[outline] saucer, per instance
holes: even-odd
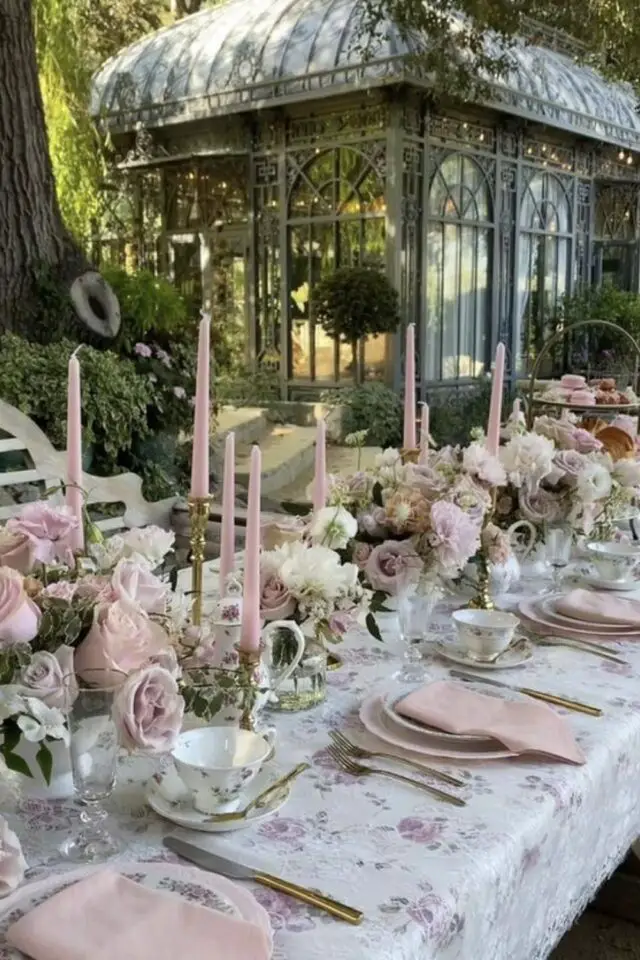
[[[494,662],[483,661],[472,657],[457,641],[443,642],[435,642],[434,651],[444,659],[459,664],[481,670],[498,670],[515,668],[529,661],[532,657],[532,648],[526,641],[522,640],[516,642],[512,648],[508,649]]]
[[[192,795],[179,778],[174,768],[170,767],[164,773],[152,779],[145,799],[149,805],[157,814],[181,827],[211,833],[220,833],[237,831],[259,823],[271,816],[283,807],[290,795],[290,787],[284,785],[282,789],[268,799],[265,805],[251,810],[244,819],[221,822],[216,822],[216,815],[206,814],[195,809]],[[260,793],[279,778],[282,772],[271,769],[262,771],[241,795],[235,807],[241,811]]]
[[[640,590],[640,583],[637,579],[621,580],[606,580],[594,575],[584,574],[583,579],[586,584],[592,588],[616,592],[630,592]]]

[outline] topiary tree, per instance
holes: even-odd
[[[395,332],[400,324],[399,299],[397,292],[384,273],[374,266],[345,266],[324,277],[313,289],[312,300],[315,317],[329,337],[352,344],[355,376],[360,381],[360,366],[357,361],[357,343],[367,336],[377,337],[382,334]]]

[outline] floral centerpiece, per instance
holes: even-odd
[[[150,718],[145,707],[149,687],[163,692],[158,701],[158,713],[174,718],[165,731],[175,730],[175,719],[181,712],[174,673],[176,665],[171,640],[175,618],[171,608],[167,586],[153,573],[173,544],[173,535],[154,527],[132,530],[103,542],[95,529],[87,556],[74,555],[72,544],[77,521],[66,507],[56,507],[41,501],[29,504],[0,533],[0,754],[9,769],[29,777],[34,775],[23,749],[25,743],[35,749],[35,760],[47,784],[53,772],[52,745],[69,741],[68,717],[80,684],[122,685],[124,700],[120,699],[119,716],[129,718],[121,726],[126,744],[133,744],[136,732],[146,731],[138,746],[167,739],[149,732]]]
[[[621,426],[609,427],[609,433],[594,434],[569,414],[560,419],[544,416],[536,418],[532,430],[528,432],[521,423],[506,425],[507,443],[501,448],[500,457],[509,482],[496,501],[496,519],[500,526],[507,526],[517,519],[527,519],[541,533],[545,525],[565,521],[573,527],[577,535],[594,535],[603,524],[614,518],[621,519],[637,500],[640,487],[640,464],[635,457],[635,442],[620,444]]]
[[[387,598],[396,594],[404,580],[413,580],[420,589],[432,589],[443,582],[455,579],[479,550],[492,508],[495,490],[507,480],[499,459],[490,454],[483,442],[477,440],[466,448],[448,447],[426,453],[421,464],[405,463],[399,450],[388,449],[378,456],[372,470],[332,479],[329,499],[335,514],[334,525],[348,529],[347,554],[360,569],[363,584],[372,591],[367,626],[374,637],[380,637],[374,614],[383,609]],[[489,531],[494,535],[490,540],[493,550],[508,553],[508,544],[498,531]]]

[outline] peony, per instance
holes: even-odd
[[[6,528],[0,531],[0,565],[14,569],[23,574],[28,574],[32,569],[35,558],[35,551],[31,540],[26,534]]]
[[[613,468],[613,477],[622,487],[629,488],[640,487],[640,461],[626,459],[617,461]]]
[[[74,599],[77,589],[77,584],[72,581],[66,580],[61,580],[50,584],[42,590],[42,595],[54,599],[69,603]]]
[[[269,575],[262,579],[261,587],[260,606],[261,617],[267,621],[285,619],[292,617],[296,609],[296,602],[288,589],[277,575]]]
[[[139,750],[151,755],[166,753],[173,748],[182,724],[185,705],[176,680],[169,671],[159,666],[149,666],[129,676],[115,695],[113,707],[113,718],[118,730],[121,744],[129,751]]]
[[[482,547],[486,552],[490,563],[497,565],[504,565],[508,560],[511,554],[510,544],[508,534],[493,523],[488,523],[481,532],[481,541]]]
[[[497,456],[490,453],[486,446],[478,442],[474,442],[463,450],[463,468],[467,473],[492,486],[502,486],[506,484],[506,474],[503,466]]]
[[[22,882],[27,866],[18,837],[9,827],[4,817],[0,816],[0,897],[5,896],[11,892]]]
[[[561,450],[556,453],[553,460],[554,466],[562,472],[563,476],[574,482],[583,469],[587,461],[584,455],[574,450]]]
[[[26,643],[34,639],[38,632],[41,616],[40,611],[36,605],[26,593],[23,578],[18,572],[8,567],[0,567],[0,649],[4,643],[10,645]]]
[[[54,507],[45,501],[36,501],[23,506],[19,517],[10,519],[6,524],[7,530],[26,536],[31,541],[34,559],[44,564],[64,563],[69,565],[73,564],[73,543],[72,536],[78,525],[77,521],[68,507]]]
[[[37,698],[49,707],[56,708],[67,714],[78,694],[78,687],[74,670],[74,650],[71,646],[61,645],[54,654],[44,651],[35,652],[30,661],[21,671],[19,685],[23,696]]]
[[[95,608],[93,624],[85,638],[76,650],[75,661],[75,670],[80,677],[90,683],[105,685],[120,683],[124,676],[139,668],[151,658],[170,646],[169,638],[160,625],[152,621],[143,613],[130,608],[118,601],[108,604],[100,604]]]
[[[403,541],[389,540],[373,548],[365,567],[365,573],[372,588],[395,596],[406,581],[417,581],[422,570],[423,564],[411,541]]]
[[[557,494],[541,489],[534,494],[526,487],[522,487],[518,493],[519,508],[523,518],[538,526],[547,523],[552,523],[560,520],[563,510],[562,499]]]
[[[309,528],[309,534],[313,543],[325,546],[334,550],[344,549],[357,532],[358,526],[357,520],[342,506],[329,506],[316,511],[313,516]]]
[[[544,478],[553,471],[554,443],[546,437],[533,433],[528,433],[513,438],[501,449],[500,456],[509,481],[516,487],[527,486],[531,491],[535,492]]]
[[[576,480],[576,488],[579,498],[586,503],[591,503],[608,497],[611,492],[612,486],[611,474],[607,468],[601,464],[594,462],[588,462]]]
[[[336,552],[324,546],[293,542],[262,555],[261,570],[263,578],[276,577],[296,602],[301,617],[315,620],[326,619],[333,611],[336,605],[351,605],[359,598],[358,569],[355,564],[342,562]],[[284,600],[284,594],[279,593],[278,598]]]
[[[449,576],[459,571],[476,552],[479,546],[480,525],[454,504],[443,501],[439,501],[433,505],[431,510],[432,530],[429,541],[442,572]]]
[[[111,578],[111,586],[115,599],[121,602],[125,607],[135,610],[142,610],[148,613],[164,613],[166,609],[167,586],[157,577],[152,573],[147,565],[138,561],[122,559],[118,562]]]

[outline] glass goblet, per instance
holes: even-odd
[[[561,573],[568,565],[570,561],[573,542],[573,532],[571,526],[567,524],[548,525],[545,531],[545,546],[546,558],[553,570],[553,583],[549,592],[555,592],[561,589],[562,583]]]
[[[422,644],[427,638],[432,615],[438,599],[437,595],[414,588],[400,594],[398,598],[398,616],[401,638],[404,648],[404,660],[402,668],[394,674],[394,679],[407,683],[417,683],[425,681],[428,677],[424,664]]]
[[[117,688],[113,686],[80,688],[69,715],[70,749],[72,774],[77,804],[81,807],[80,819],[82,826],[79,833],[71,836],[61,847],[62,854],[68,859],[79,862],[99,862],[118,854],[121,843],[108,831],[108,814],[102,805],[110,797],[115,785],[119,745],[117,729],[112,714],[114,696]]]

